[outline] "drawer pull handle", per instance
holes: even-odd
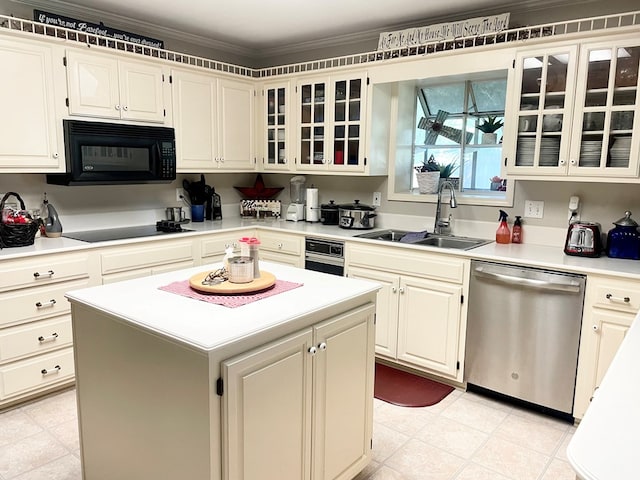
[[[630,297],[616,297],[609,293],[605,295],[607,299],[613,301],[621,301],[625,303],[630,303]]]
[[[52,307],[56,304],[56,300],[55,299],[51,299],[50,301],[43,304],[42,302],[37,302],[35,305],[38,309],[43,308],[47,308]]]
[[[35,279],[44,278],[50,278],[54,275],[54,271],[52,270],[50,270],[44,274],[42,274],[38,272],[34,272],[33,276],[34,276]]]
[[[59,335],[58,334],[54,332],[49,336],[48,337],[40,336],[39,335],[38,340],[40,343],[44,343],[54,341],[58,338]]]
[[[53,374],[56,374],[60,372],[61,368],[59,365],[56,365],[52,370],[42,369],[41,372],[42,375],[45,376]]]

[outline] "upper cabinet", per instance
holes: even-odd
[[[341,172],[365,172],[366,161],[364,143],[367,81],[366,72],[355,72],[350,74],[326,76],[299,80],[296,88],[298,115],[298,126],[297,170]]]
[[[294,165],[293,157],[294,153],[291,140],[293,125],[291,114],[291,89],[289,81],[264,84],[262,91],[262,115],[265,123],[265,127],[262,142],[263,170],[268,171],[289,171]]]
[[[163,83],[164,78],[162,65],[145,62],[120,59],[115,56],[69,50],[66,57],[69,104],[69,114],[74,115],[147,122],[165,123],[165,107]]]
[[[640,43],[635,39],[621,39],[581,45],[545,49],[539,52],[529,51],[520,53],[516,60],[516,95],[517,123],[515,148],[509,156],[508,173],[520,176],[554,175],[559,176],[605,178],[634,178],[638,176],[638,146],[640,135],[633,135],[640,103],[638,99],[638,70],[640,55]]]
[[[203,172],[220,170],[243,171],[255,169],[254,122],[254,88],[252,83],[215,77],[209,74],[180,70],[173,70],[171,75],[177,159],[177,168],[179,172]]]
[[[54,84],[53,47],[49,45],[26,41],[0,38],[0,62],[3,71],[0,77],[0,89],[3,93],[3,114],[0,118],[0,168],[3,173],[58,172],[64,171],[64,160],[61,128],[63,123],[57,121],[56,110],[56,92]]]

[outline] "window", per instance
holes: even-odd
[[[412,192],[418,188],[415,167],[432,160],[439,164],[442,170],[447,164],[452,173],[450,178],[455,188],[465,196],[475,196],[505,198],[506,181],[496,181],[501,176],[502,160],[502,140],[506,92],[506,74],[497,78],[486,78],[475,80],[460,80],[452,82],[417,85],[416,90],[413,153],[413,162],[411,170],[405,173],[412,176],[410,184]],[[480,131],[484,127],[487,133]]]

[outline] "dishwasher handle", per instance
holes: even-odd
[[[477,277],[490,279],[504,284],[517,285],[539,290],[556,291],[571,293],[580,293],[581,289],[581,284],[573,280],[569,280],[562,283],[527,278],[488,271],[483,266],[474,268],[474,275]]]

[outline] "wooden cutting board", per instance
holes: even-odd
[[[190,286],[195,290],[206,293],[223,294],[237,294],[255,292],[267,289],[275,284],[276,278],[272,273],[264,271],[260,271],[260,277],[248,283],[232,283],[228,281],[215,285],[203,285],[202,281],[209,275],[210,271],[207,271],[196,274],[189,279]]]

